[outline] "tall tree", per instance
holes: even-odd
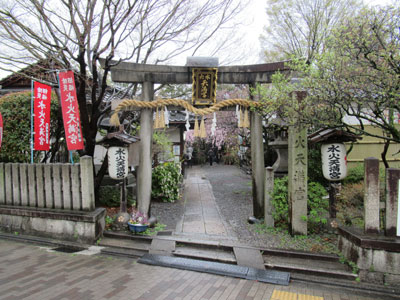
[[[398,124],[400,113],[400,19],[400,7],[397,3],[397,7],[391,6],[380,8],[365,9],[358,16],[351,18],[334,32],[333,36],[328,42],[329,50],[317,59],[315,67],[306,79],[304,84],[310,88],[310,100],[322,103],[331,110],[336,110],[345,126],[361,133],[381,138],[386,142],[382,156],[384,163],[388,167],[385,157],[390,141],[400,142],[400,132]],[[370,125],[380,129],[381,134],[373,133],[366,129],[365,125]],[[358,123],[356,127],[354,120]]]
[[[377,7],[362,10],[358,15],[349,18],[334,30],[329,38],[325,42],[325,52],[315,56],[312,64],[308,64],[303,60],[294,60],[291,65],[302,79],[297,82],[291,82],[281,74],[274,75],[274,84],[272,88],[263,90],[261,96],[265,104],[263,110],[264,114],[271,114],[276,113],[286,119],[290,116],[291,110],[301,111],[302,121],[315,125],[319,124],[344,126],[349,130],[383,139],[385,145],[382,155],[384,163],[388,166],[385,157],[390,142],[400,142],[400,129],[398,125],[400,117],[400,5],[395,6]],[[295,101],[288,95],[295,90],[307,90],[307,97],[300,102]],[[380,130],[372,132],[365,125],[370,125]]]
[[[323,52],[325,41],[330,34],[333,28],[339,24],[350,15],[355,13],[361,5],[359,0],[268,0],[267,12],[268,22],[265,31],[261,38],[262,43],[265,49],[264,54],[266,61],[273,61],[290,59],[293,55],[304,58],[308,61],[312,60],[316,54]]]
[[[77,94],[85,143],[85,149],[79,154],[93,156],[100,117],[110,109],[110,102],[107,93],[109,72],[113,61],[130,61],[142,63],[150,62],[154,63],[165,62],[187,51],[193,55],[199,51],[214,36],[223,28],[228,26],[234,17],[240,10],[240,1],[234,0],[199,1],[177,0],[89,0],[85,1],[73,0],[17,0],[3,2],[0,9],[0,33],[1,41],[0,68],[4,70],[15,69],[42,59],[52,59],[66,69],[71,69],[75,71],[77,87]],[[105,58],[105,67],[100,69],[99,58]],[[220,45],[224,45],[225,40],[219,40]]]

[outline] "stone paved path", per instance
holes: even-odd
[[[249,299],[263,299],[272,300],[295,299],[333,300],[384,299],[375,297],[363,297],[355,293],[336,288],[336,290],[305,283],[292,283],[287,287],[228,277],[175,269],[138,264],[135,259],[120,258],[98,255],[92,256],[54,252],[50,252],[45,248],[26,243],[21,243],[0,239],[0,300],[22,299],[45,300],[55,299],[60,300],[64,299],[77,300],[122,299],[155,300],[170,299],[180,300],[185,299]]]
[[[210,182],[205,178],[205,173],[200,166],[194,166],[194,167],[186,169],[187,174],[184,183],[184,189],[185,209],[182,221],[177,226],[176,233],[201,234],[228,237],[228,230],[222,219],[217,207]]]

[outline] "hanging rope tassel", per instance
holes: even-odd
[[[236,108],[235,115],[237,119],[239,129],[240,127],[240,114],[239,105],[236,105]]]
[[[200,130],[200,137],[202,138],[206,138],[207,134],[206,136],[206,132],[204,120],[204,116],[203,116],[201,121]]]
[[[246,107],[244,114],[244,118],[243,127],[248,128],[250,127],[249,117],[247,108]]]
[[[239,110],[240,117],[239,120],[239,128],[243,128],[244,126],[243,127],[244,123],[244,112],[241,107]]]
[[[198,122],[197,117],[196,115],[195,120],[194,131],[194,135],[195,137],[199,137],[199,126]]]
[[[159,128],[164,128],[165,126],[165,116],[163,111],[165,110],[162,108],[161,107],[159,114],[160,112],[159,124]]]
[[[159,111],[158,113],[158,108],[156,108],[155,116],[154,121],[154,126],[153,124],[154,129],[158,129],[158,117]]]

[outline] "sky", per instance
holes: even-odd
[[[262,33],[264,28],[268,23],[266,17],[267,0],[250,0],[246,10],[241,13],[245,16],[249,16],[248,20],[249,24],[242,30],[246,30],[245,43],[247,45],[253,49],[251,55],[241,63],[244,64],[250,64],[263,63],[261,56],[262,49],[261,48],[259,38]],[[389,0],[364,0],[364,3],[366,3],[370,6],[390,4],[392,2]]]
[[[243,38],[241,41],[241,47],[245,46],[247,51],[245,56],[239,61],[232,63],[235,64],[254,64],[263,63],[261,52],[262,51],[259,38],[262,33],[264,28],[267,24],[266,14],[267,0],[249,0],[249,2],[245,9],[241,12],[241,16],[243,19],[245,24],[241,28],[238,33],[243,34]],[[389,4],[391,0],[363,0],[369,5],[378,5]],[[0,79],[10,74],[0,70]],[[182,65],[184,65],[185,56],[184,56]],[[219,61],[223,60],[221,57]]]
[[[244,44],[248,45],[252,50],[252,55],[245,60],[247,61],[243,61],[243,64],[251,64],[262,63],[261,54],[261,50],[259,38],[263,31],[263,29],[267,23],[266,16],[266,12],[267,0],[251,0],[245,11],[241,12],[246,16],[250,16],[248,20],[250,24],[245,27],[246,33],[245,38],[246,40]]]

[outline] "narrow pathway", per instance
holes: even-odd
[[[223,221],[218,209],[213,193],[211,183],[205,178],[205,173],[200,166],[194,166],[185,170],[187,173],[184,182],[184,192],[185,208],[182,220],[177,226],[175,233],[212,235],[216,236],[227,237],[229,236],[227,228]]]

